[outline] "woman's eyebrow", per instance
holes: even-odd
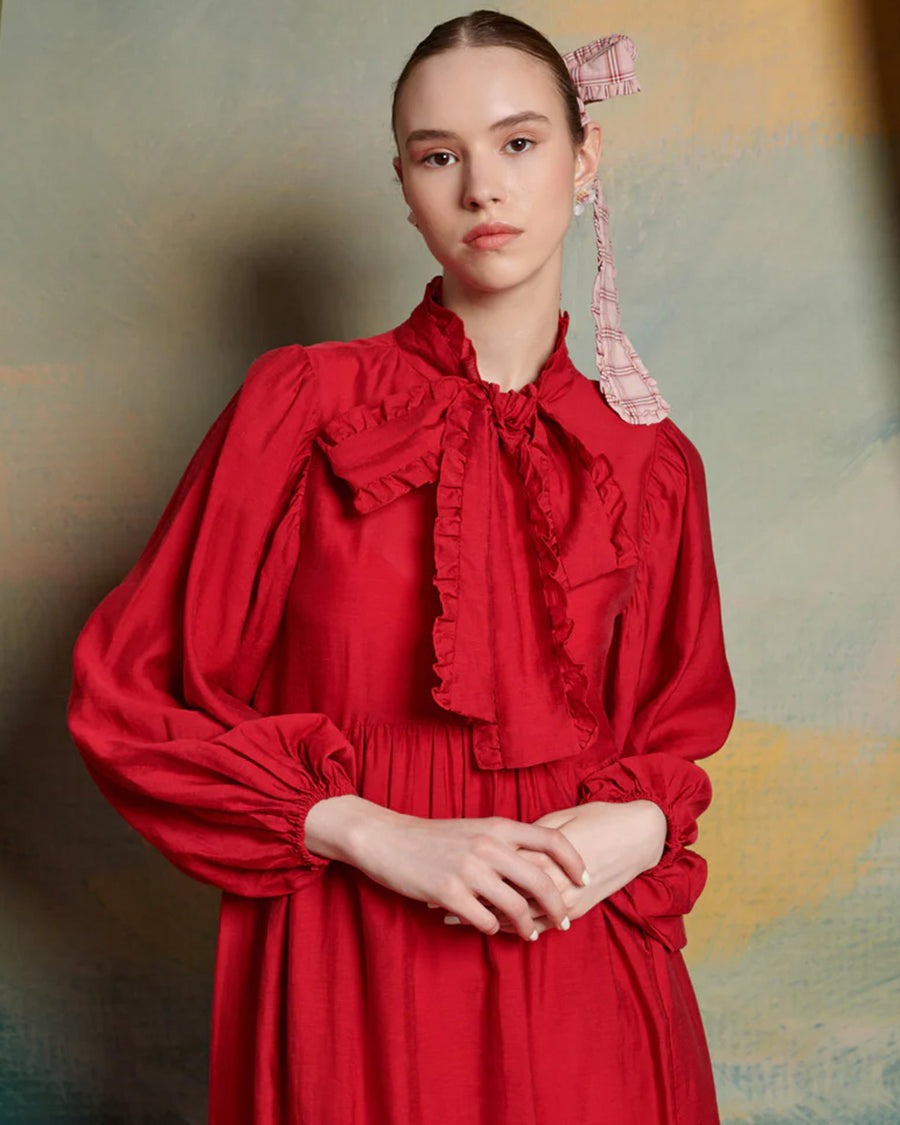
[[[541,113],[526,110],[521,112],[509,115],[492,124],[489,128],[494,131],[521,124],[528,121],[533,122],[550,123],[550,118]],[[459,135],[453,131],[437,129],[418,129],[411,132],[406,139],[406,147],[417,141],[451,139],[459,139]]]

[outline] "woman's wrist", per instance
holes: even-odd
[[[325,858],[355,864],[355,857],[359,855],[369,827],[397,814],[383,806],[354,794],[342,794],[334,797],[323,798],[312,805],[306,815],[304,828],[305,844],[309,851]]]
[[[632,803],[641,806],[644,813],[646,824],[646,850],[644,871],[648,870],[656,866],[662,858],[668,833],[668,820],[662,809],[656,802],[642,798]]]

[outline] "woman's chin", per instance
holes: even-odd
[[[535,269],[520,261],[501,260],[498,256],[484,254],[476,261],[468,261],[461,262],[456,259],[442,262],[444,276],[451,275],[460,287],[485,292],[501,292],[520,285],[533,275]]]

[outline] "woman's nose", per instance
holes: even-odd
[[[470,210],[474,205],[480,208],[501,202],[503,196],[503,189],[499,179],[498,169],[482,164],[470,164],[467,170],[463,190],[463,205]]]

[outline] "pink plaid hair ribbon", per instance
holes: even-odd
[[[616,284],[615,264],[609,230],[609,214],[599,174],[592,180],[590,196],[593,201],[593,219],[597,250],[597,272],[593,287],[591,306],[595,322],[595,348],[600,388],[606,401],[627,423],[648,424],[659,421],[669,413],[671,407],[660,394],[655,380],[649,374],[621,327],[621,314]],[[562,55],[576,88],[582,124],[592,121],[586,110],[586,103],[606,100],[611,97],[641,91],[634,68],[636,48],[630,37],[618,34],[594,40]]]

